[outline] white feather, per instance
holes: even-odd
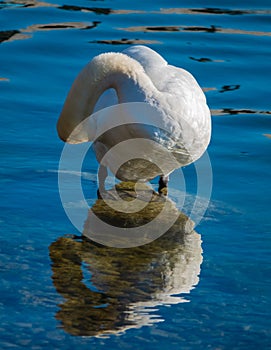
[[[111,149],[110,156],[106,157],[105,163],[114,173],[116,164],[135,155],[142,154],[142,158],[161,166],[160,170],[139,160],[128,162],[116,175],[122,180],[147,180],[159,175],[167,175],[175,169],[188,164],[198,159],[205,151],[209,143],[211,135],[211,119],[205,96],[194,77],[185,70],[168,64],[158,53],[144,46],[133,46],[120,53],[108,53],[97,56],[82,70],[76,79],[68,95],[58,122],[58,129],[59,135],[65,142],[76,143],[94,141],[94,149],[99,162]],[[149,140],[149,144],[137,142],[136,152],[129,147],[114,147],[131,138]],[[175,162],[170,158],[166,156],[166,152],[173,155],[179,161]]]

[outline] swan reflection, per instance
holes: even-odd
[[[87,219],[82,239],[65,236],[60,238],[50,246],[50,255],[52,263],[53,281],[57,291],[62,295],[65,301],[60,304],[56,317],[61,323],[63,328],[72,335],[97,336],[106,336],[110,334],[119,334],[130,328],[139,328],[143,326],[163,321],[154,308],[159,305],[170,305],[188,301],[185,295],[198,284],[202,259],[201,236],[193,230],[193,222],[179,211],[178,219],[163,236],[148,244],[132,248],[118,248],[106,247],[83,237],[88,236],[89,220]],[[113,224],[113,214],[102,199],[98,199],[91,210],[97,215],[105,216],[105,207],[108,212],[107,219]],[[125,220],[125,225],[140,224],[139,215],[127,214],[130,218],[115,217],[117,226],[121,226],[121,220]],[[152,200],[158,209],[165,202],[170,202],[166,199],[157,201],[158,195],[154,194]],[[148,215],[152,216],[151,210],[147,208],[141,212],[141,219],[144,223]],[[119,186],[117,190],[119,194],[127,193],[127,187]],[[172,209],[177,210],[176,206],[171,202]],[[162,220],[169,220],[165,216]]]

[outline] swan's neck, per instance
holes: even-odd
[[[117,53],[102,54],[94,58],[80,73],[74,82],[67,97],[57,125],[58,133],[60,138],[65,141],[69,141],[69,136],[80,123],[92,114],[96,103],[103,92],[110,88],[114,88],[117,94],[119,103],[132,102],[140,102],[151,98],[151,95],[155,88],[150,79],[146,74],[142,66],[135,60],[123,54]],[[93,130],[93,135],[88,129],[88,136],[82,127],[80,132],[80,142],[88,141],[94,138],[95,130]]]

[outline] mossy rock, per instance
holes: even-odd
[[[176,208],[175,204],[168,198],[155,192],[150,187],[143,183],[122,182],[116,186],[115,190],[109,190],[105,199],[98,199],[89,212],[83,231],[84,236],[99,243],[115,247],[130,247],[149,243],[165,234],[177,235],[181,236],[185,234],[189,234],[194,228],[194,222]]]

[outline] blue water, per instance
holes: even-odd
[[[270,303],[271,291],[270,253],[271,243],[270,181],[271,167],[271,112],[270,103],[271,9],[269,1],[214,1],[141,1],[133,2],[121,0],[89,1],[4,1],[0,1],[0,57],[1,175],[0,300],[0,349],[7,349],[227,349],[271,349]],[[67,234],[78,234],[64,212],[59,196],[57,178],[58,164],[63,145],[57,136],[55,125],[69,87],[80,69],[94,56],[105,51],[121,51],[132,43],[145,44],[159,52],[170,63],[187,69],[195,76],[205,91],[212,114],[213,129],[212,140],[208,150],[213,172],[213,189],[209,208],[196,230],[201,235],[203,254],[198,283],[184,298],[189,301],[168,306],[162,303],[153,310],[163,322],[128,329],[119,336],[113,335],[103,338],[73,334],[69,327],[64,327],[59,312],[68,293],[60,293],[53,278],[51,246]],[[97,296],[98,291],[91,281],[92,273],[99,274],[99,264],[95,273],[82,264],[85,285]],[[95,198],[96,184],[90,181],[89,190]],[[95,176],[96,163],[89,164],[89,172]],[[100,303],[97,307],[106,310],[108,303]],[[178,182],[174,179],[173,186],[178,189]],[[66,314],[68,323],[73,317]],[[194,196],[193,185],[189,189]]]

